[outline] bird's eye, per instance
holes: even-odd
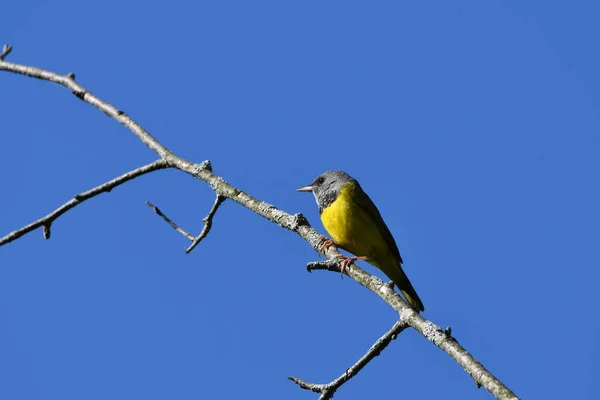
[[[319,184],[323,184],[325,179],[323,177],[319,177],[317,180],[318,185]]]

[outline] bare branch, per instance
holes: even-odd
[[[217,194],[214,204],[208,214],[203,220],[205,224],[200,234],[196,238],[181,228],[169,218],[157,207],[148,201],[146,201],[146,204],[153,209],[155,213],[168,223],[172,227],[192,242],[192,243],[186,250],[186,254],[192,251],[208,234],[212,226],[212,220],[219,207],[227,198]]]
[[[459,344],[457,340],[431,321],[425,319],[404,301],[392,288],[377,277],[366,272],[353,263],[346,268],[346,274],[381,298],[400,314],[400,320],[404,321],[453,358],[474,380],[478,387],[483,386],[498,399],[519,399],[514,393],[492,374],[478,361]],[[339,273],[341,261],[337,259],[338,267],[330,267],[330,260],[334,259],[335,255],[331,256],[329,248],[327,254],[328,261],[322,262],[310,263],[311,270],[327,270]]]
[[[122,111],[95,96],[75,81],[73,74],[63,75],[37,68],[8,62],[0,59],[0,69],[56,83],[69,88],[77,97],[99,109],[129,129],[148,147],[157,153],[166,164],[162,168],[173,167],[189,174],[209,184],[218,195],[233,200],[257,214],[283,227],[296,233],[304,239],[318,252],[325,240],[308,222],[305,217],[300,214],[291,215],[267,203],[257,199],[227,183],[223,178],[212,173],[210,166],[205,163],[196,164],[175,155],[160,143],[143,128]],[[366,272],[355,265],[346,268],[346,273],[353,279],[379,296],[400,314],[400,319],[415,329],[454,359],[478,384],[483,386],[499,399],[517,399],[516,395],[477,361],[453,338],[446,334],[440,327],[425,319],[414,310],[395,292],[378,278]],[[67,210],[57,209],[61,213],[57,215],[52,214],[18,231],[16,237],[14,232],[0,240],[0,244],[7,243],[55,218]],[[333,246],[326,250],[326,259],[337,260],[341,255]],[[4,46],[3,58],[10,52],[10,47]]]
[[[12,50],[12,46],[5,44],[3,47],[2,51],[0,54],[0,61],[3,61],[5,57],[9,55]]]
[[[304,389],[316,392],[321,393],[319,400],[323,400],[330,399],[334,394],[343,384],[356,375],[372,360],[380,354],[382,350],[386,348],[396,336],[409,326],[405,321],[399,320],[388,331],[372,345],[370,349],[353,365],[346,370],[343,374],[328,384],[316,384],[310,383],[296,377],[291,376],[287,377]]]
[[[44,230],[44,237],[49,240],[51,233],[50,227],[54,221],[64,213],[85,201],[104,192],[109,192],[114,188],[124,183],[143,175],[151,172],[169,167],[168,163],[163,158],[128,172],[114,179],[85,192],[76,195],[70,200],[44,217],[22,228],[12,232],[0,239],[0,246],[4,245],[38,228],[43,226]]]
[[[173,228],[184,236],[191,241],[195,240],[194,239],[194,236],[190,234],[181,228],[170,219],[157,207],[150,202],[146,200],[146,205],[153,209],[154,212],[169,224]]]
[[[212,226],[212,220],[217,211],[219,207],[226,199],[224,196],[217,194],[213,205],[207,216],[203,220],[205,224],[200,234],[194,239],[192,244],[186,249],[186,254],[191,252],[208,234]]]
[[[75,81],[73,73],[63,75],[53,72],[33,67],[4,61],[3,58],[7,56],[13,48],[9,45],[5,45],[0,60],[0,70],[3,70],[39,79],[50,81],[66,87],[72,91],[78,98],[92,105],[128,128],[147,146],[158,154],[162,159],[171,153],[170,151],[149,134],[145,129],[122,111],[94,95]]]

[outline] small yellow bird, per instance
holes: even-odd
[[[322,250],[332,245],[352,253],[356,257],[347,257],[342,264],[342,274],[346,266],[358,260],[365,260],[383,271],[394,283],[411,306],[419,312],[424,310],[424,305],[401,267],[402,259],[394,239],[374,203],[363,190],[358,182],[346,173],[341,171],[327,171],[319,176],[308,186],[296,190],[300,192],[312,192],[318,205],[322,223],[333,240],[326,241]]]

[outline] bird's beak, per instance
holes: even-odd
[[[313,190],[312,186],[308,185],[310,186],[307,186],[300,188],[295,191],[299,192],[313,192]]]

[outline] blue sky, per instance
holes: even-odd
[[[600,323],[597,319],[598,245],[599,241],[600,59],[596,50],[600,33],[597,2],[522,1],[392,2],[319,1],[135,2],[55,1],[12,2],[4,6],[0,41],[15,46],[8,60],[74,74],[86,88],[127,112],[176,154],[197,162],[210,158],[215,172],[247,192],[292,213],[301,212],[322,232],[313,197],[293,191],[327,169],[343,169],[358,179],[379,208],[398,243],[407,272],[427,308],[423,316],[442,326],[451,326],[458,341],[522,398],[596,398],[594,381],[600,374]],[[303,240],[229,201],[217,213],[211,235],[188,256],[183,252],[189,243],[143,205],[148,199],[188,230],[197,233],[214,197],[207,185],[177,171],[159,171],[85,203],[56,221],[49,242],[37,231],[0,249],[0,399],[317,398],[286,380],[287,375],[327,383],[355,361],[397,318],[387,305],[351,280],[332,273],[306,273],[305,264],[319,257]],[[3,72],[0,76],[2,121],[0,169],[0,231],[1,236],[48,213],[74,195],[156,158],[126,129],[56,85]],[[408,331],[338,393],[335,398],[489,398],[454,361],[414,331]]]

